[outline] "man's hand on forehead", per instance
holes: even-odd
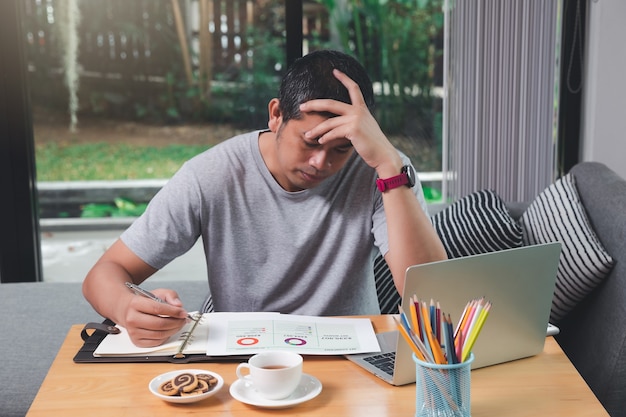
[[[350,96],[351,104],[331,99],[319,99],[311,100],[300,105],[300,111],[304,112],[331,113],[338,116],[328,118],[305,133],[305,138],[311,139],[315,138],[321,144],[344,138],[350,141],[359,155],[364,159],[367,164],[376,169],[382,164],[391,164],[401,166],[401,162],[398,153],[388,140],[367,107],[358,84],[339,70],[335,69],[332,74],[347,88]]]

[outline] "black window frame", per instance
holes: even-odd
[[[0,2],[0,68],[0,192],[3,196],[0,203],[0,282],[42,281],[42,276],[39,219],[37,205],[36,172],[32,117],[21,27],[22,23],[19,0],[5,0]]]

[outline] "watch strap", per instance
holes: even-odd
[[[385,179],[380,179],[380,178],[376,180],[376,184],[380,192],[382,192],[403,186],[409,184],[409,180],[408,176],[406,172],[402,172],[401,174]]]

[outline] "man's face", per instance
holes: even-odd
[[[315,187],[341,169],[354,151],[351,142],[346,139],[338,139],[322,145],[318,143],[317,138],[305,138],[305,133],[327,118],[316,113],[303,113],[303,117],[299,120],[293,119],[285,123],[281,122],[276,132],[276,161],[276,169],[272,173],[277,181],[285,190],[293,192]]]

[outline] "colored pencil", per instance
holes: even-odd
[[[475,326],[467,337],[467,341],[464,343],[462,355],[462,361],[466,361],[469,356],[479,334],[480,333],[489,313],[491,307],[491,303],[487,301],[487,304],[480,313],[479,317]]]
[[[456,326],[453,326],[451,315],[443,312],[439,302],[431,299],[429,305],[415,295],[409,299],[410,317],[404,312],[402,306],[398,305],[399,318],[394,318],[403,337],[417,357],[421,360],[437,364],[455,364],[467,360],[488,316],[492,304],[484,298],[474,299],[467,303]]]
[[[436,338],[431,327],[431,321],[429,316],[429,320],[424,320],[425,324],[425,331],[431,350],[433,356],[436,364],[445,364],[445,358],[442,352],[441,347]],[[424,301],[422,310],[425,316],[428,316],[428,313],[426,304]]]
[[[426,361],[426,359],[420,350],[419,350],[410,336],[407,330],[400,320],[394,317],[393,318],[397,325],[399,331],[411,349],[418,358],[423,361]]]

